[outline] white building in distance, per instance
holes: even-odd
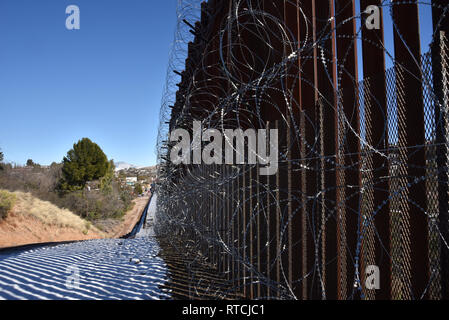
[[[136,177],[127,177],[126,180],[126,184],[130,186],[134,186],[138,181],[138,178]]]

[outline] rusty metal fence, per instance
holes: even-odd
[[[244,298],[259,299],[449,299],[448,135],[449,53],[449,6],[445,0],[431,1],[432,15],[433,36],[429,52],[421,55],[418,1],[401,1],[359,0],[357,6],[372,9],[357,15],[355,0],[210,1],[202,3],[184,0],[179,5],[180,27],[169,71],[167,91],[176,86],[176,92],[164,95],[159,140],[158,235],[179,244],[179,250],[190,252],[192,260],[201,259],[228,279],[226,289]],[[175,143],[170,141],[170,132],[180,127],[192,133],[193,120],[200,121],[203,129],[277,129],[279,149],[277,174],[269,176],[260,175],[261,164],[225,165],[224,158],[212,164],[174,164],[169,157]],[[389,13],[393,27],[394,48],[385,48],[385,21]],[[379,9],[379,28],[369,28],[365,25],[375,7]],[[185,55],[179,54],[179,43],[188,42]],[[393,67],[386,69],[386,59],[391,59]],[[359,78],[359,70],[363,70],[363,79]]]

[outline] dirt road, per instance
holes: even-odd
[[[125,214],[124,221],[118,225],[114,231],[110,235],[111,238],[119,238],[131,232],[134,227],[138,222],[150,198],[150,196],[146,196],[133,200],[134,204],[133,208]]]

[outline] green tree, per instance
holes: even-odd
[[[108,168],[104,177],[100,179],[100,190],[105,194],[110,194],[113,190],[114,175],[115,167],[113,160],[110,160],[108,164]]]
[[[119,179],[125,181],[127,176],[125,172],[124,171],[120,171],[118,175]]]
[[[26,163],[27,168],[28,167],[32,167],[36,165],[35,164],[32,159],[28,159]]]
[[[2,164],[4,157],[4,155],[2,151],[0,151],[0,171],[3,170],[4,170],[3,164]]]
[[[55,162],[52,162],[50,166],[50,168],[55,168],[59,166],[59,164]]]
[[[98,145],[87,138],[83,138],[83,139],[74,144],[72,149],[68,151],[67,155],[63,160],[62,175],[63,177],[60,184],[60,189],[64,191],[82,190],[85,186],[87,182],[99,179],[105,176],[110,165],[106,156],[102,150]]]
[[[141,194],[143,193],[143,189],[141,184],[139,183],[138,183],[134,186],[134,190],[136,194]]]

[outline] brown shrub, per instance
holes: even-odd
[[[5,190],[0,190],[0,219],[3,219],[7,217],[8,213],[13,207],[15,203],[16,199],[15,195]]]

